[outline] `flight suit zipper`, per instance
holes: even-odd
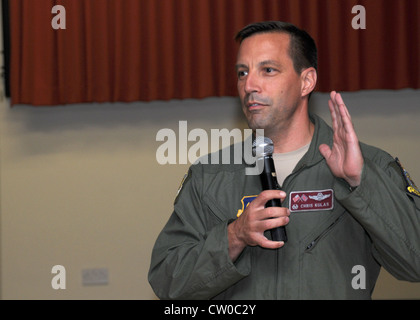
[[[273,299],[279,299],[279,297],[286,297],[287,295],[286,291],[283,284],[281,282],[282,279],[280,273],[280,266],[281,262],[280,261],[282,258],[282,248],[278,248],[280,249],[277,249],[276,270],[276,286],[277,288],[275,294],[275,298]],[[292,173],[291,173],[284,179],[283,184],[282,186],[279,186],[279,189],[284,191],[288,193],[287,189],[287,185],[302,171],[306,168],[306,164],[298,164]],[[281,205],[284,206],[284,200]],[[287,231],[287,224],[286,226],[285,225]],[[287,243],[284,244],[287,246]]]
[[[335,220],[320,234],[308,244],[306,246],[304,252],[306,253],[312,251],[322,238],[323,238],[341,221],[342,221],[345,216],[345,212],[344,212]]]

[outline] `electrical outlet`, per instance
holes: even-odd
[[[82,284],[85,285],[107,285],[108,283],[108,269],[106,268],[93,268],[89,269],[82,269]]]

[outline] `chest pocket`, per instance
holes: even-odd
[[[208,195],[204,195],[204,210],[206,214],[205,216],[207,229],[210,229],[215,225],[219,223],[228,219],[230,219],[227,213],[220,205],[217,201]]]
[[[259,176],[249,176],[245,175],[244,170],[236,170],[238,171],[226,172],[218,172],[216,176],[212,176],[207,179],[211,182],[206,185],[204,194],[203,195],[203,209],[206,213],[205,218],[208,223],[207,227],[211,228],[213,224],[237,218],[239,212],[245,209],[246,207],[261,191]]]
[[[289,224],[286,227],[290,236],[290,240],[294,241],[299,244],[301,250],[303,245],[305,249],[308,246],[313,246],[317,241],[321,239],[340,222],[346,211],[334,197],[334,191],[331,189],[321,189],[313,191],[291,191],[283,205],[289,207],[291,212]]]
[[[315,248],[317,244],[331,232],[341,224],[345,219],[347,215],[345,211],[340,214],[331,216],[331,218],[326,221],[326,223],[312,232],[306,237],[301,241],[301,245],[305,251],[305,252],[309,252]]]

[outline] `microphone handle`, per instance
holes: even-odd
[[[264,156],[264,169],[260,175],[261,180],[262,184],[264,190],[280,190],[276,178],[275,173],[275,169],[273,160],[271,156]],[[281,226],[270,230],[273,241],[282,241],[287,242],[287,236],[285,226]],[[265,207],[281,207],[281,203],[280,199],[271,199],[266,203]]]

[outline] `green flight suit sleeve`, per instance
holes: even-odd
[[[188,175],[174,204],[174,210],[166,225],[160,233],[153,249],[148,279],[156,295],[161,299],[210,299],[223,291],[250,273],[250,259],[245,252],[234,264],[230,259],[228,253],[227,227],[229,220],[223,221],[212,213],[210,208],[203,199],[202,184],[202,165],[193,165],[190,169]]]
[[[343,183],[337,180],[335,188],[337,198],[340,202],[366,230],[372,241],[373,245],[372,251],[375,258],[386,270],[399,280],[413,281],[420,281],[420,198],[407,191],[403,175],[395,160],[389,155],[380,154],[375,156],[372,160],[365,158],[361,184],[357,189],[351,192]]]

